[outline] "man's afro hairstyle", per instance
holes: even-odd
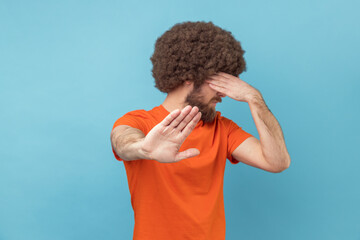
[[[239,42],[233,37],[231,32],[214,25],[211,21],[207,23],[202,21],[194,22],[189,22],[177,23],[156,40],[154,53],[150,58],[153,64],[152,75],[155,80],[155,87],[163,92],[168,93],[180,86],[187,80],[194,82],[195,88],[198,87],[211,75],[218,72],[224,72],[236,76],[246,70],[246,63],[243,57],[244,51]]]

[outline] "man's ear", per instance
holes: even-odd
[[[191,92],[192,91],[194,86],[194,82],[187,80],[183,83],[183,85],[184,89],[188,92]]]
[[[192,81],[187,80],[184,82],[184,86],[187,88],[193,89],[192,88],[194,87],[194,82]]]
[[[183,83],[187,86],[193,84],[193,82],[188,80],[187,80]]]

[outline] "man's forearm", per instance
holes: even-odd
[[[144,151],[142,149],[142,142],[145,136],[144,135],[141,131],[130,127],[125,129],[119,134],[112,136],[113,140],[113,147],[118,156],[124,160],[128,161],[133,160],[143,159],[147,159],[148,157]]]
[[[272,165],[276,168],[282,170],[288,168],[290,164],[290,157],[287,150],[282,130],[278,122],[274,116],[268,108],[260,92],[259,94],[255,95],[248,101],[251,112],[253,118],[260,137],[261,146],[265,159]]]
[[[265,160],[275,168],[282,171],[290,165],[290,157],[287,151],[282,131],[280,125],[267,107],[263,99],[261,94],[258,90],[239,78],[227,73],[220,72],[211,76],[206,81],[211,88],[237,101],[248,102],[255,123],[260,136],[261,147]]]

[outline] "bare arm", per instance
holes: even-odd
[[[138,129],[123,125],[117,126],[111,133],[111,142],[114,149],[118,156],[127,161],[141,159],[150,159],[162,162],[175,162],[198,155],[200,150],[192,148],[179,152],[181,145],[194,128],[200,119],[201,115],[197,107],[188,106],[181,110],[181,111],[177,109],[172,112],[158,124],[152,128],[146,136]]]
[[[290,166],[291,159],[286,147],[283,133],[279,123],[275,117],[268,108],[264,101],[260,92],[259,94],[253,96],[249,102],[250,109],[256,126],[259,133],[262,152],[265,159],[269,164],[279,171],[282,171],[286,169]]]
[[[283,133],[279,124],[275,117],[268,108],[264,101],[260,92],[249,99],[249,104],[251,112],[260,136],[260,142],[256,137],[251,137],[247,139],[242,143],[233,151],[232,156],[236,159],[244,163],[270,172],[277,173],[282,172],[290,166],[290,157],[285,144]]]
[[[271,172],[280,172],[289,167],[291,159],[287,151],[283,134],[280,126],[278,122],[266,105],[261,94],[258,90],[239,78],[226,73],[221,72],[211,76],[210,75],[208,82],[210,87],[217,91],[226,95],[235,100],[249,103],[250,109],[255,123],[260,136],[260,141],[253,137],[251,137],[246,140],[235,149],[232,154],[236,159],[250,165],[258,167]]]
[[[145,135],[141,130],[125,125],[120,125],[115,127],[111,133],[111,143],[114,150],[119,157],[127,161],[141,159],[149,159],[148,155],[141,149],[141,143],[144,139]]]

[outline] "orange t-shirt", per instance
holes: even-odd
[[[126,170],[132,205],[134,212],[135,223],[133,235],[133,240],[182,240],[186,239],[203,240],[225,240],[225,217],[223,197],[223,181],[226,159],[227,158],[234,164],[239,162],[231,156],[232,152],[246,139],[252,135],[246,132],[230,119],[223,117],[218,110],[215,120],[211,123],[204,124],[201,119],[181,146],[180,151],[190,148],[196,148],[200,150],[200,155],[173,163],[161,163],[154,160],[147,160],[143,159],[130,161],[124,161],[112,150],[117,160],[123,161]],[[112,129],[119,125],[127,125],[139,129],[146,135],[153,127],[164,119],[170,113],[161,104],[148,111],[142,110],[132,111],[117,119]]]

